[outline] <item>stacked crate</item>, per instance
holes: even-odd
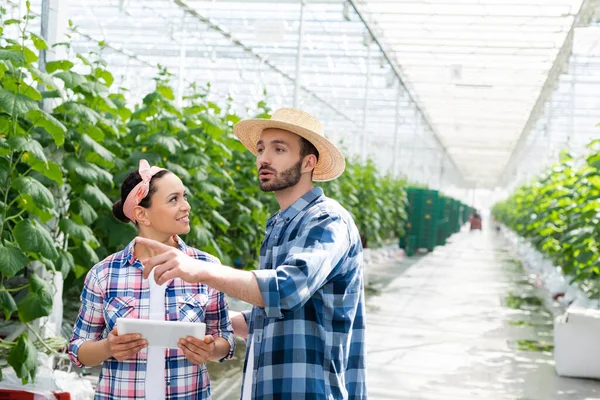
[[[416,249],[422,248],[432,251],[436,246],[445,244],[448,237],[459,231],[462,225],[467,221],[472,209],[457,200],[440,195],[439,191],[417,188],[407,188],[407,216],[406,233],[404,237],[400,238],[400,247],[404,249],[408,256],[413,255]]]

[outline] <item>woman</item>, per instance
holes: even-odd
[[[95,399],[210,399],[209,381],[205,364],[207,360],[220,360],[232,357],[234,348],[233,333],[227,305],[223,294],[203,284],[190,284],[176,278],[157,286],[152,273],[147,280],[143,278],[143,261],[155,255],[155,251],[133,241],[123,250],[111,255],[91,269],[86,277],[81,299],[82,303],[69,346],[70,359],[78,366],[90,366],[103,363]],[[123,222],[134,221],[141,237],[150,238],[178,249],[194,258],[219,264],[218,258],[186,245],[178,236],[189,232],[189,205],[185,188],[181,180],[168,170],[149,166],[146,160],[140,160],[139,169],[127,177],[121,187],[121,200],[113,205],[113,215]],[[179,349],[148,348],[146,342],[135,334],[119,335],[115,325],[117,318],[130,318],[206,322],[207,334],[204,338],[187,337],[179,341]]]

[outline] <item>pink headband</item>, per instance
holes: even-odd
[[[139,163],[139,173],[143,180],[134,187],[127,197],[123,205],[123,209],[124,215],[132,221],[136,222],[133,214],[133,210],[147,195],[149,191],[150,181],[153,176],[164,169],[159,167],[153,166],[151,167],[145,159],[141,159]]]

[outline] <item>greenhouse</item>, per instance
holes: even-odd
[[[87,399],[299,399],[600,399],[600,139],[600,0],[571,0],[1,0],[0,11],[0,398]]]

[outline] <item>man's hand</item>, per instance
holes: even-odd
[[[206,264],[211,264],[204,261],[193,258],[177,249],[154,240],[140,237],[136,237],[136,244],[141,244],[159,253],[159,254],[146,260],[141,260],[144,267],[143,275],[146,280],[154,268],[154,278],[157,284],[161,285],[173,278],[180,278],[189,283],[199,283]]]
[[[203,340],[190,336],[179,340],[178,346],[183,352],[186,358],[191,362],[195,364],[201,364],[206,362],[212,355],[215,349],[215,341],[214,337],[210,335],[206,335]]]
[[[141,338],[140,334],[133,334],[119,335],[116,326],[109,334],[106,342],[108,355],[120,361],[126,360],[131,358],[141,350],[147,346],[147,341]]]

